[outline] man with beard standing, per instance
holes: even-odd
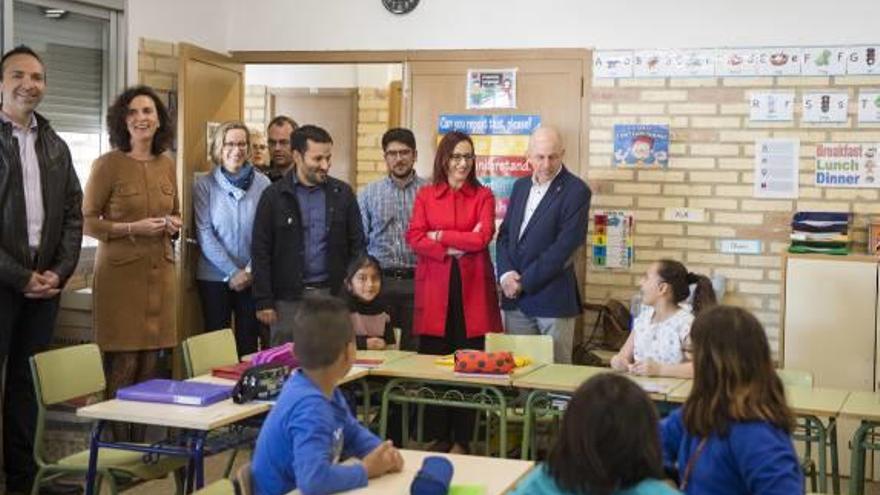
[[[393,326],[402,330],[401,349],[417,351],[417,339],[412,333],[414,294],[414,272],[416,257],[405,241],[405,234],[409,225],[416,193],[428,181],[417,176],[413,167],[417,158],[415,138],[411,130],[402,128],[392,128],[382,136],[382,146],[389,176],[365,186],[358,196],[367,243],[367,252],[378,259],[382,267],[383,282],[382,293],[389,310]]]
[[[263,192],[256,210],[252,243],[253,292],[259,321],[270,326],[273,344],[279,331],[289,334],[298,305],[305,294],[339,294],[348,264],[364,249],[364,239],[360,213],[355,195],[349,185],[328,175],[331,166],[332,140],[326,130],[311,124],[296,129],[290,138],[294,169]]]

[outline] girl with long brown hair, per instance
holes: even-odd
[[[788,495],[803,492],[803,478],[790,435],[794,425],[793,415],[786,403],[783,386],[774,369],[765,332],[759,321],[747,311],[739,307],[717,306],[702,313],[695,319],[692,330],[694,377],[692,390],[683,407],[670,414],[660,425],[665,459],[677,467],[682,491],[687,494],[740,495]]]

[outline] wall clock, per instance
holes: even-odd
[[[420,0],[382,0],[382,3],[387,10],[392,13],[398,15],[403,15],[412,12],[418,5]]]

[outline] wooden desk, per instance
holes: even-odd
[[[561,416],[562,409],[556,406],[550,396],[552,392],[568,395],[572,393],[585,381],[596,375],[615,372],[607,368],[562,364],[549,364],[520,378],[514,378],[513,385],[518,388],[532,390],[527,399],[524,414],[524,428],[521,449],[521,459],[534,458],[532,450],[536,416]],[[641,386],[654,401],[664,401],[670,391],[682,384],[685,380],[673,378],[645,377],[623,374],[628,378]]]
[[[512,374],[500,376],[461,375],[455,373],[452,366],[439,365],[435,362],[440,356],[415,354],[386,363],[370,370],[370,376],[386,377],[391,378],[386,384],[383,391],[379,436],[385,438],[387,431],[388,409],[390,402],[401,404],[404,410],[402,415],[404,443],[408,435],[408,406],[415,403],[420,408],[426,405],[459,408],[491,413],[499,418],[499,431],[500,457],[506,456],[507,440],[507,419],[508,401],[502,389],[512,386],[514,380],[525,376],[541,368],[544,364],[535,364],[516,369]],[[421,438],[422,420],[417,428],[419,440]]]
[[[87,495],[91,495],[94,489],[98,452],[100,448],[112,448],[167,455],[189,457],[188,479],[193,479],[196,490],[204,485],[204,443],[207,432],[263,413],[269,410],[271,405],[267,403],[255,402],[244,404],[234,404],[230,398],[204,407],[119,400],[113,399],[77,409],[77,415],[98,420],[93,429],[90,442],[90,454],[86,488]],[[117,421],[179,428],[188,431],[186,446],[164,446],[160,445],[140,446],[101,441],[100,436],[106,421]],[[205,377],[205,381],[222,380],[211,377]],[[228,385],[229,380],[223,380]]]
[[[601,373],[615,373],[609,368],[562,364],[548,364],[520,378],[514,378],[513,385],[519,388],[567,393],[571,393],[586,380]],[[626,377],[640,385],[649,395],[654,400],[662,401],[666,399],[668,393],[677,387],[681,386],[686,380],[676,378],[654,377],[645,377],[627,374],[622,375]]]
[[[415,352],[398,350],[357,350],[357,359],[383,360],[383,364],[387,363],[417,354]]]
[[[261,402],[253,402],[245,404],[234,404],[230,398],[204,407],[132,401],[113,399],[77,409],[78,416],[100,420],[118,421],[203,431],[213,430],[262,413],[270,410],[270,404]]]
[[[434,382],[448,382],[454,384],[467,384],[497,386],[512,386],[515,379],[525,376],[544,366],[543,364],[532,364],[528,366],[515,369],[513,373],[501,376],[491,375],[482,376],[468,375],[463,375],[455,373],[452,366],[436,364],[436,360],[441,356],[418,354],[413,354],[385,363],[370,370],[370,375],[394,378],[402,378],[426,380]]]
[[[869,437],[880,425],[880,394],[872,392],[854,391],[849,394],[840,412],[840,416],[860,420],[860,425],[854,433],[851,442],[852,455],[851,453],[850,486],[849,493],[855,495],[864,494],[865,458],[867,449],[876,450],[876,442],[871,441]]]
[[[405,462],[403,471],[370,480],[367,487],[349,491],[344,493],[354,495],[409,495],[412,481],[420,468],[425,457],[435,455],[441,455],[451,461],[454,467],[452,485],[485,485],[487,495],[499,495],[509,492],[534,466],[534,462],[465,455],[445,454],[408,450],[400,450]],[[301,491],[295,490],[288,495],[300,495]]]

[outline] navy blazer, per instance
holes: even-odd
[[[528,316],[560,318],[577,316],[581,311],[581,298],[574,266],[574,254],[585,242],[587,230],[591,191],[585,182],[570,172],[563,166],[539,204],[521,237],[519,234],[532,181],[532,176],[520,178],[514,184],[506,215],[501,225],[496,243],[496,257],[499,277],[510,271],[516,271],[521,275],[522,293],[515,299],[508,299],[502,295],[502,308],[506,310],[518,309]]]

